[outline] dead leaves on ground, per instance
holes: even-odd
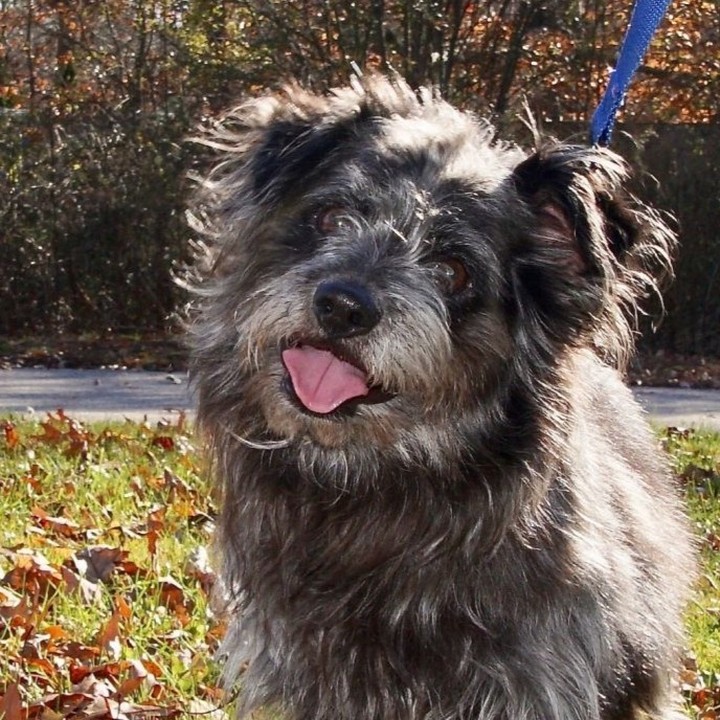
[[[223,624],[210,617],[208,600],[214,581],[206,547],[214,513],[196,467],[197,459],[182,420],[175,426],[130,425],[95,431],[59,412],[32,426],[0,421],[0,593],[0,719],[21,720],[172,718],[179,715],[225,717],[212,656],[224,634]],[[720,457],[714,452],[686,447],[695,440],[691,431],[669,428],[662,441],[678,461],[676,469],[680,483],[700,500],[713,500],[720,491]],[[720,720],[720,681],[716,675],[704,672],[688,657],[679,679],[692,716],[704,720]],[[716,514],[701,531],[705,553],[720,554],[720,531]]]
[[[214,513],[195,464],[197,460],[183,420],[172,426],[126,425],[95,431],[58,411],[36,425],[0,423],[0,517],[14,517],[9,531],[0,530],[0,714],[5,720],[164,718],[193,714],[221,717],[222,698],[211,658],[223,633],[222,625],[210,616],[208,600],[214,581],[205,550]],[[85,498],[88,492],[95,494],[95,506]],[[115,498],[122,498],[122,506],[113,505]]]

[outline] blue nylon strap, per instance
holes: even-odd
[[[616,67],[611,73],[606,91],[592,118],[590,135],[592,144],[605,146],[609,145],[617,113],[624,101],[629,85],[645,54],[653,36],[672,0],[636,0],[630,19],[630,23],[618,55]]]

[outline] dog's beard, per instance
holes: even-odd
[[[507,329],[491,312],[473,318],[474,350],[465,352],[453,342],[447,314],[431,285],[423,290],[410,285],[391,302],[385,302],[384,317],[372,333],[348,339],[330,339],[325,337],[310,313],[312,285],[306,281],[300,268],[275,278],[241,302],[235,313],[232,361],[224,366],[226,377],[217,384],[223,403],[235,404],[227,430],[251,446],[278,447],[310,442],[329,449],[354,445],[387,449],[409,443],[414,434],[422,437],[456,425],[465,410],[474,410],[485,386],[494,385],[507,357],[509,344]],[[480,335],[485,352],[478,350]]]

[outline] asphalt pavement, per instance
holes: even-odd
[[[135,421],[169,419],[177,418],[180,413],[192,409],[192,404],[186,374],[129,370],[99,369],[22,369],[0,370],[0,414],[14,413],[44,415],[62,408],[67,414],[84,421],[129,419]]]
[[[193,405],[186,374],[127,370],[96,369],[90,370],[58,369],[0,369],[0,415],[15,414],[22,415],[33,414],[41,416],[61,408],[69,415],[85,421],[120,419],[156,421],[177,418],[181,412],[192,411]],[[682,427],[707,427],[720,430],[720,390],[708,390],[677,388],[634,388],[635,396],[656,423]]]

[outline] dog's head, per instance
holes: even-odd
[[[199,212],[207,236],[199,313],[195,325],[195,367],[200,419],[215,432],[223,429],[258,445],[294,442],[326,447],[374,446],[406,453],[452,443],[463,420],[507,412],[513,385],[544,386],[577,348],[590,347],[612,362],[630,346],[628,318],[667,265],[673,239],[659,215],[623,192],[627,169],[620,158],[607,150],[555,144],[528,154],[494,139],[492,127],[456,109],[427,91],[416,93],[399,80],[375,77],[322,98],[292,86],[282,93],[246,103],[229,114],[205,140],[223,154],[204,184]]]

